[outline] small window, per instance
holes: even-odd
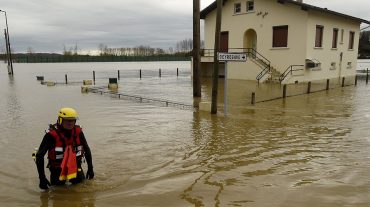
[[[332,62],[331,65],[330,70],[336,70],[336,62]]]
[[[340,43],[343,44],[344,36],[344,29],[341,29],[341,36]]]
[[[349,37],[349,48],[350,50],[354,49],[354,40],[355,32],[351,31]]]
[[[283,25],[285,26],[274,26],[273,29],[273,47],[287,47],[288,43],[288,25]]]
[[[347,69],[351,69],[352,67],[352,62],[348,62],[347,65]]]
[[[237,14],[241,12],[241,3],[235,3],[234,6],[234,13]]]
[[[333,30],[333,35],[332,48],[335,49],[337,48],[338,36],[338,30],[339,29],[335,28]]]
[[[255,11],[254,10],[254,0],[251,0],[247,1],[247,12]]]
[[[316,34],[315,43],[315,47],[319,47],[318,48],[322,47],[323,34],[324,28],[323,26],[319,25],[317,25],[316,28]]]

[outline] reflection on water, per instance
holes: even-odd
[[[116,68],[122,68],[121,75],[127,70],[134,75],[120,79],[120,92],[193,104],[189,62],[174,63],[145,63],[146,69],[163,67],[162,73],[167,70],[169,75],[163,77],[147,76],[141,80],[134,76],[136,69],[143,67],[140,63],[72,64],[15,64],[17,72],[13,79],[8,77],[2,65],[0,72],[0,127],[2,132],[0,136],[1,161],[0,178],[0,206],[7,206],[282,206],[287,207],[292,206],[368,206],[370,188],[368,174],[370,167],[370,138],[367,127],[370,122],[369,89],[362,80],[357,87],[351,86],[317,93],[250,105],[250,92],[256,90],[256,84],[243,81],[230,81],[229,93],[230,113],[227,117],[221,115],[213,116],[206,112],[168,108],[148,103],[141,103],[92,94],[80,94],[80,84],[46,87],[37,83],[35,76],[40,74],[62,80],[66,72],[76,80],[88,78],[93,67],[101,77],[97,83],[105,86],[107,77],[114,76]],[[42,193],[38,188],[37,170],[30,156],[34,146],[39,146],[45,127],[56,120],[56,111],[63,106],[75,107],[79,111],[80,121],[92,150],[96,178],[78,185],[58,187]],[[202,80],[203,101],[210,100],[210,80]],[[175,69],[178,67],[188,71],[177,77]],[[275,94],[277,90],[263,86],[266,93]],[[222,79],[219,103],[222,104]],[[299,85],[290,93],[301,90]]]
[[[88,207],[95,207],[95,197],[94,193],[85,193],[69,187],[62,187],[58,189],[54,189],[40,193],[40,200],[41,204],[40,207],[64,207],[66,206],[71,207],[81,207],[79,206]]]

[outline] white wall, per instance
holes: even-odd
[[[356,72],[360,27],[360,23],[329,14],[325,14],[315,11],[309,11],[309,19],[307,29],[308,38],[307,39],[307,58],[313,58],[319,60],[321,63],[321,70],[306,70],[306,78],[313,80],[323,79],[321,77],[333,78],[343,76],[354,76]],[[316,25],[320,25],[324,26],[323,39],[323,44],[322,48],[315,48]],[[338,27],[338,40],[337,49],[332,49],[333,29]],[[350,31],[355,32],[354,50],[349,50],[349,35]],[[343,53],[342,66],[340,70],[340,54]],[[343,42],[341,42],[341,30],[344,30]],[[352,68],[347,68],[347,63],[352,61]],[[332,69],[331,64],[333,62],[337,63],[335,69]]]

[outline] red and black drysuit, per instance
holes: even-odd
[[[49,131],[44,136],[36,155],[36,161],[40,182],[40,188],[45,189],[47,188],[47,184],[48,182],[45,175],[44,166],[44,157],[47,152],[48,154],[48,165],[50,172],[50,181],[51,185],[61,185],[65,184],[65,181],[60,181],[59,177],[61,173],[61,165],[63,158],[63,154],[67,145],[71,145],[76,152],[76,158],[77,166],[79,170],[76,178],[70,180],[72,184],[78,183],[85,179],[85,176],[81,167],[82,158],[85,157],[88,166],[87,177],[92,178],[94,177],[91,152],[81,128],[77,125],[71,130],[64,130],[61,126],[55,125],[50,125]]]

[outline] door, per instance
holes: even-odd
[[[255,30],[253,29],[249,29],[245,32],[244,37],[244,49],[245,47],[248,51],[252,51],[251,52],[250,54],[252,58],[254,58],[256,57],[257,45],[257,34]]]
[[[220,52],[228,52],[228,48],[229,48],[228,44],[229,36],[229,32],[227,31],[225,32],[221,32],[220,41]]]

